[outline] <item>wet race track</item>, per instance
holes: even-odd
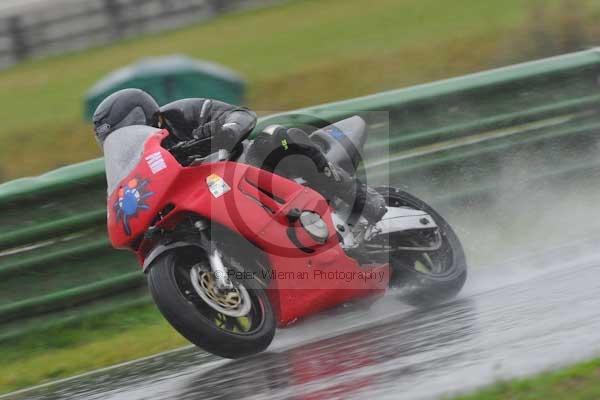
[[[424,310],[417,310],[401,304],[391,294],[371,305],[355,304],[333,310],[278,332],[275,341],[266,353],[248,359],[231,361],[209,356],[191,347],[9,396],[2,399],[109,399],[113,400],[162,399],[352,399],[350,398],[408,399],[435,398],[460,393],[500,379],[528,374],[600,355],[600,255],[593,239],[586,244],[578,243],[576,249],[566,246],[541,254],[531,254],[496,265],[474,270],[462,294],[454,302]]]

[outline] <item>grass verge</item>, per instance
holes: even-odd
[[[0,342],[0,352],[3,361],[0,367],[0,394],[93,370],[165,351],[189,344],[186,340],[173,330],[157,311],[154,305],[142,305],[100,317],[85,318],[75,322],[55,326],[47,330],[36,332],[23,337]]]
[[[595,400],[600,399],[600,359],[598,359],[554,372],[550,372],[531,378],[499,383],[475,393],[459,397],[454,400],[566,400]]]

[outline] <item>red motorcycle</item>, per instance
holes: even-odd
[[[199,347],[222,357],[235,358],[263,351],[271,343],[277,326],[285,326],[301,318],[354,299],[382,294],[390,287],[397,287],[400,298],[413,305],[431,304],[452,298],[461,290],[466,278],[466,259],[458,238],[446,221],[427,204],[403,191],[387,187],[377,188],[386,198],[389,210],[377,225],[352,212],[353,206],[340,200],[328,201],[316,191],[304,185],[301,175],[284,177],[243,163],[250,141],[239,143],[231,153],[222,149],[214,152],[202,140],[172,145],[168,131],[142,126],[131,126],[113,132],[103,143],[108,187],[108,230],[113,247],[133,250],[147,275],[150,291],[160,311],[176,330]],[[354,174],[359,162],[358,155],[366,139],[366,125],[360,117],[353,117],[313,132],[311,137],[323,150],[329,160]]]

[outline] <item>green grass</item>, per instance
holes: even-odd
[[[98,79],[113,70],[142,57],[178,53],[183,53],[224,64],[242,73],[250,81],[249,105],[262,112],[277,111],[366,94],[479,70],[504,63],[507,44],[520,35],[519,29],[527,20],[528,11],[535,0],[508,0],[491,2],[476,0],[454,0],[450,2],[435,0],[379,0],[367,3],[363,0],[304,0],[270,8],[221,17],[210,23],[159,35],[124,41],[118,44],[53,58],[29,62],[0,73],[0,108],[2,115],[0,129],[0,180],[38,173],[62,165],[99,156],[99,150],[92,139],[89,125],[82,121],[82,99],[85,92]],[[544,5],[556,4],[560,0],[547,0]]]
[[[555,372],[551,372],[532,378],[500,383],[476,393],[456,398],[455,400],[567,400],[595,400],[600,399],[600,360],[594,360]]]
[[[135,359],[182,346],[189,343],[175,332],[162,317],[153,304],[136,307],[101,317],[85,318],[79,321],[57,326],[22,337],[0,342],[0,352],[3,361],[0,367],[0,393],[7,392],[101,368],[129,360]]]

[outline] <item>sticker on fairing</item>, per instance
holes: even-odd
[[[226,193],[231,190],[230,186],[219,176],[215,174],[211,174],[206,178],[206,182],[211,193],[215,198],[219,198]]]
[[[156,174],[161,171],[167,168],[167,166],[160,152],[155,152],[146,157],[145,159],[148,165],[152,172],[152,174]]]

